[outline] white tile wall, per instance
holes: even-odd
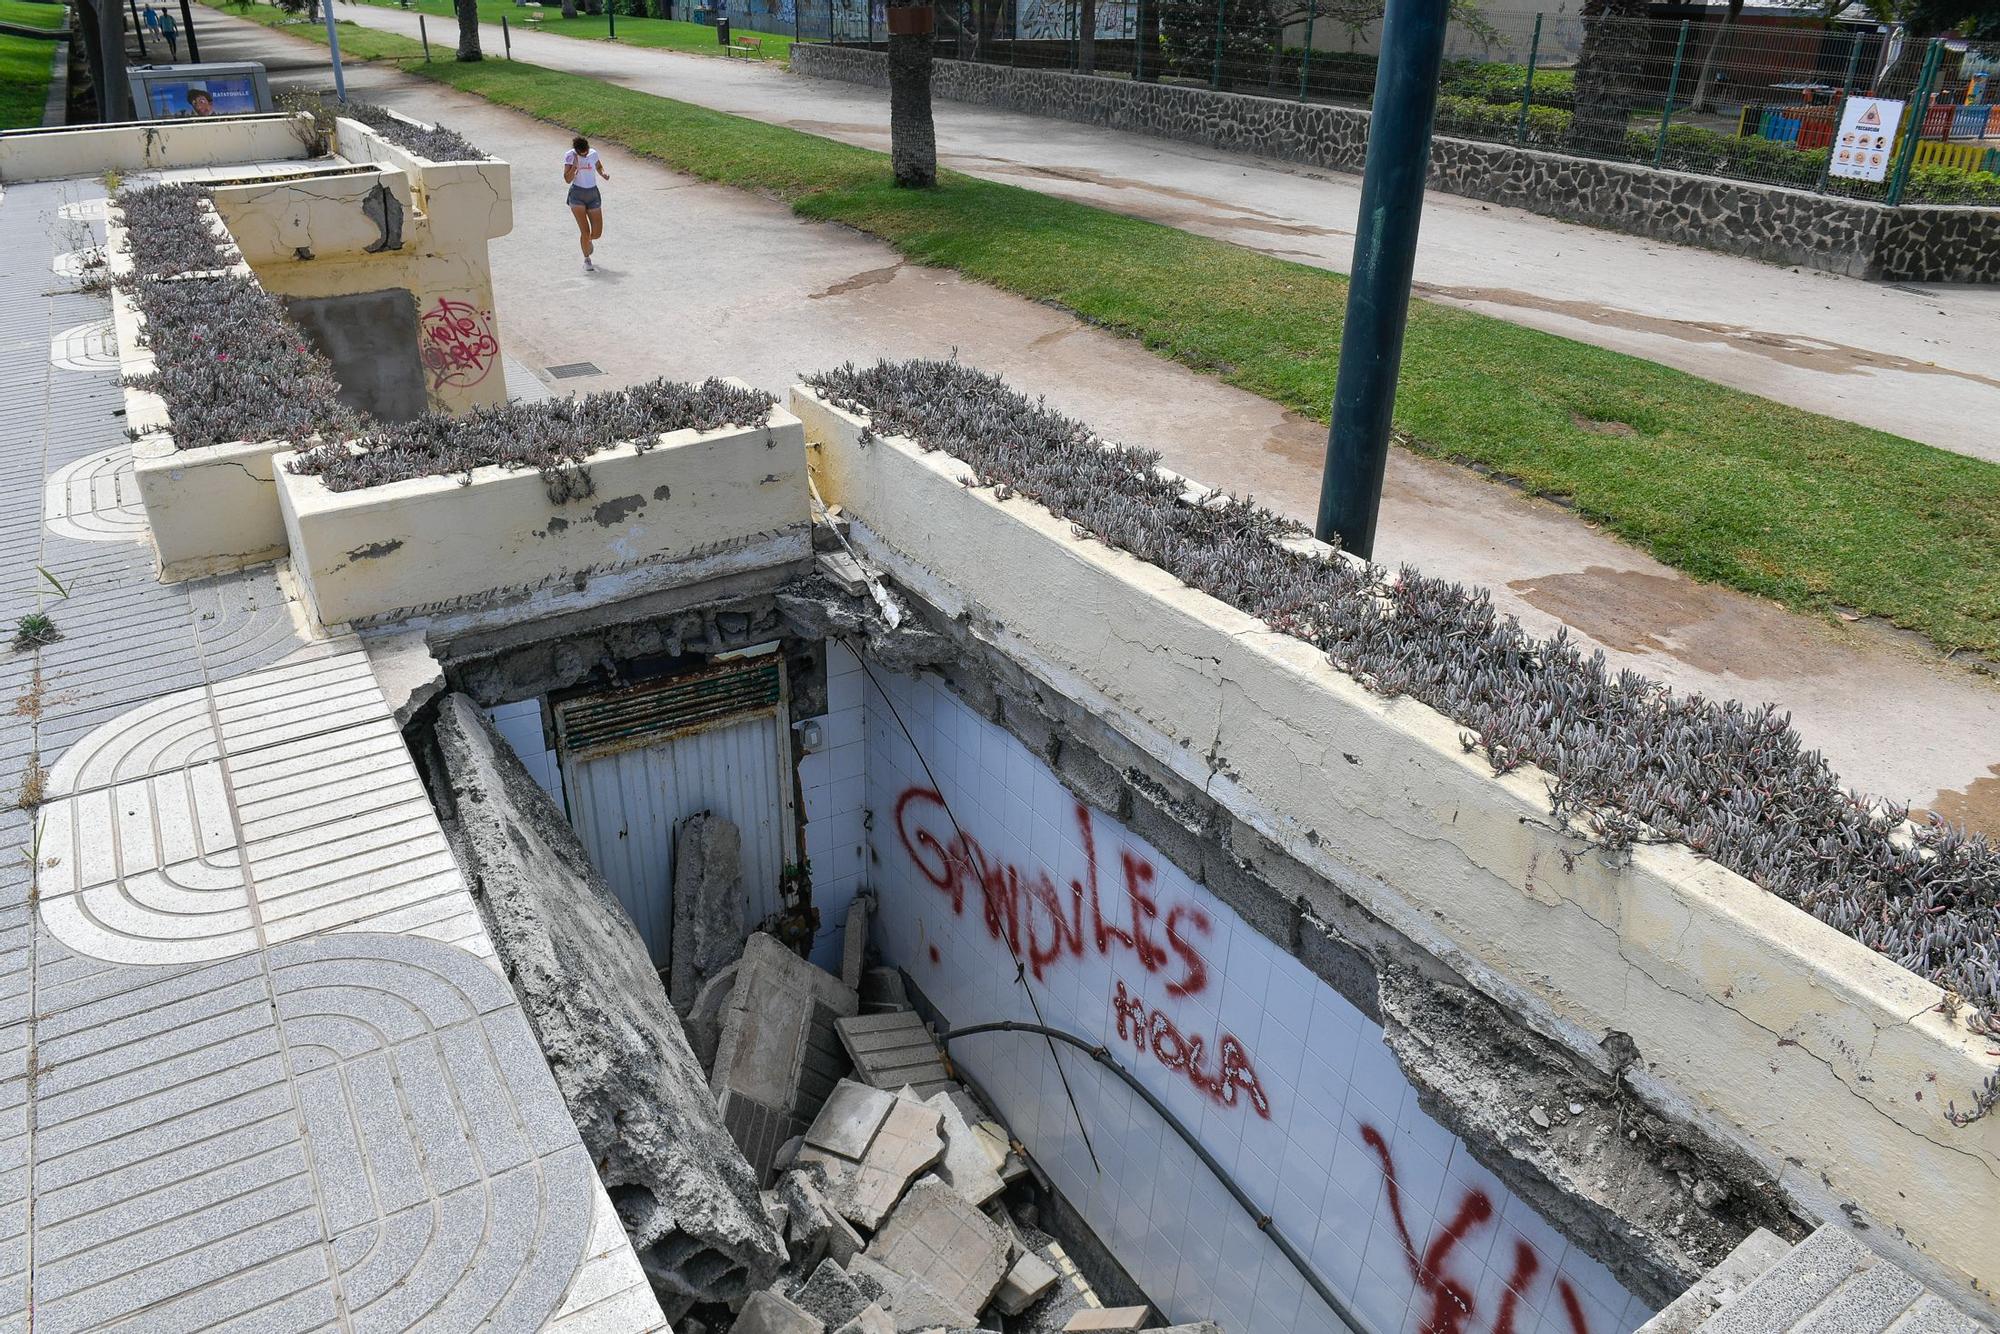
[[[829,709],[821,720],[822,749],[799,758],[799,779],[804,798],[806,852],[812,866],[814,903],[821,915],[811,956],[816,965],[838,972],[845,918],[854,894],[867,880],[866,791],[865,776],[868,717],[864,696],[866,677],[856,656],[842,644],[830,640],[825,643]]]
[[[485,711],[537,782],[553,799],[559,808],[566,810],[560,767],[554,750],[546,746],[541,713],[541,701],[539,697],[496,706]]]
[[[852,794],[858,761],[811,756],[808,797],[831,870],[815,855],[816,895],[832,934],[856,883],[849,838],[862,829],[865,878],[883,895],[875,941],[956,1024],[1035,1017],[1004,941],[1014,889],[1016,936],[1044,1022],[1104,1042],[1168,1105],[1379,1334],[1613,1334],[1634,1329],[1652,1312],[1518,1200],[1417,1106],[1415,1093],[1384,1046],[1380,1028],[1109,817],[1085,810],[1023,746],[936,684],[876,670],[886,697],[864,678],[835,690],[835,705],[866,703],[864,720],[841,727],[865,747],[866,818]],[[955,1043],[955,1055],[1000,1105],[998,1110],[1145,1289],[1178,1321],[1215,1318],[1234,1334],[1317,1334],[1337,1327],[1319,1299],[1155,1113],[1083,1053],[1065,1048],[1059,1058],[1098,1159],[1094,1167],[1046,1043],[1022,1035],[984,1035]],[[1118,1037],[1114,996],[1120,983],[1154,1020],[1145,1049]],[[1080,934],[1060,935],[1047,908],[1024,906],[1037,885],[1066,913],[1082,898]],[[952,874],[943,853],[958,837],[952,818],[975,845],[976,874]],[[1127,867],[1151,905],[1135,937]],[[1220,1079],[1225,1043],[1242,1052],[1237,1079]],[[1102,946],[1088,898],[1094,847]]]

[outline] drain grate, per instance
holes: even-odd
[[[604,372],[593,363],[587,361],[547,367],[547,372],[550,377],[556,379],[573,378],[600,375]]]

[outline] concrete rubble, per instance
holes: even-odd
[[[732,1142],[636,929],[607,889],[567,821],[475,704],[456,693],[440,699],[433,746],[426,757],[443,822],[511,983],[526,1012],[574,1121],[670,1319],[696,1303],[736,1303],[772,1282],[786,1258],[785,1246],[765,1216],[750,1166]]]
[[[710,1080],[727,1120],[731,1102],[781,1111],[799,1133],[783,1142],[746,1145],[746,1154],[771,1183],[760,1201],[789,1258],[775,1279],[723,1329],[832,1334],[955,1334],[981,1330],[1015,1334],[1060,1334],[1073,1319],[1145,1318],[1150,1307],[1108,1313],[1061,1245],[1036,1227],[1035,1178],[1004,1125],[973,1092],[952,1078],[928,1029],[910,1006],[900,973],[869,965],[865,943],[873,896],[862,895],[848,912],[841,978],[821,971],[766,934],[752,935],[737,960],[725,961],[697,998],[688,1022],[696,1026],[721,984],[730,988]],[[813,1024],[860,1055],[862,1068],[821,1088],[812,1045]],[[851,1017],[865,1002],[872,1012],[860,1022]],[[1174,1334],[1203,1334],[1204,1326],[1187,1326]],[[1113,1324],[1110,1329],[1143,1329],[1144,1324]]]
[[[839,1017],[856,1014],[859,998],[837,979],[798,957],[773,937],[760,931],[747,941],[723,1017],[709,1084],[722,1111],[724,1123],[761,1181],[769,1178],[780,1146],[809,1126],[842,1070],[832,1026]]]
[[[685,820],[675,836],[669,996],[677,1011],[687,1016],[703,986],[738,958],[747,934],[744,921],[746,898],[742,881],[740,832],[733,822],[705,810]]]
[[[939,1056],[935,1041],[921,1019],[911,1011],[902,1011],[841,1019],[834,1026],[862,1081],[877,1088],[894,1090],[911,1085],[922,1098],[954,1085]]]

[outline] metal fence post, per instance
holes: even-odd
[[[1212,90],[1219,90],[1221,85],[1224,20],[1226,0],[1216,0],[1217,11],[1211,83]]]
[[[420,10],[419,15],[420,36],[423,45],[425,62],[430,63],[432,57],[428,40],[427,27],[424,14]],[[329,11],[332,5],[328,5]]]
[[[511,35],[507,17],[504,13],[501,17],[501,22],[503,33],[503,45],[506,58],[511,61]]]
[[[616,33],[615,28],[616,6],[619,0],[607,0],[605,5],[608,24],[608,36],[610,40],[615,40]]]
[[[1942,41],[1933,37],[1928,44],[1916,87],[1911,98],[1911,114],[1905,138],[1897,157],[1885,203],[1891,206],[1900,205],[1923,129],[1933,82],[1941,63]]]
[[[1543,14],[1538,11],[1535,17],[1530,51],[1526,67],[1526,73],[1517,123],[1516,143],[1523,146],[1526,142],[1529,112],[1532,104],[1534,81],[1538,59],[1540,38],[1543,22]]]
[[[1134,83],[1144,81],[1144,59],[1146,43],[1147,23],[1146,0],[1138,0],[1134,7],[1134,55],[1133,78]]]
[[[1832,123],[1827,150],[1827,159],[1822,167],[1816,187],[1819,192],[1828,192],[1831,165],[1846,102],[1850,96],[1859,56],[1865,35],[1858,31],[1854,34],[1845,70],[1840,96],[1834,103]]]
[[[1688,20],[1683,20],[1680,26],[1672,70],[1660,121],[1653,164],[1657,168],[1661,163],[1672,117],[1674,100],[1677,93],[1679,75],[1681,71],[1690,24]]]
[[[1309,10],[1305,33],[1305,44],[1300,73],[1299,98],[1301,102],[1307,100],[1309,74],[1313,51],[1314,26],[1316,18],[1317,0],[1309,0]]]

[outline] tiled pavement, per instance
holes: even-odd
[[[0,806],[0,1329],[647,1329],[665,1326],[480,923],[358,641],[307,636],[272,568],[170,586],[156,582],[131,479],[106,299],[77,290],[75,251],[101,240],[102,189],[95,181],[6,187],[0,198],[0,632],[35,610],[53,618],[63,638],[28,652],[0,647]]]

